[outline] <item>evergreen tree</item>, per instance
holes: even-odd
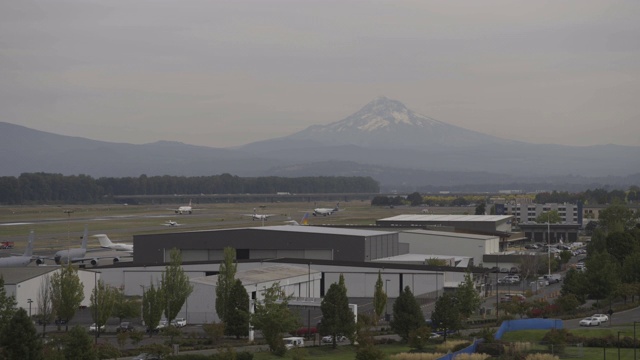
[[[299,327],[298,316],[288,308],[288,302],[292,296],[286,296],[283,290],[280,288],[279,283],[274,283],[271,287],[264,290],[264,296],[263,300],[257,302],[255,312],[252,318],[252,323],[255,329],[261,331],[271,351],[282,356],[286,351],[283,341],[283,334],[293,331]]]
[[[69,264],[68,266],[63,266],[60,271],[53,274],[51,278],[51,300],[53,310],[57,317],[66,321],[66,331],[68,331],[68,323],[75,315],[84,297],[84,287],[80,280],[76,269]]]
[[[586,261],[586,269],[585,276],[588,292],[590,298],[599,300],[604,299],[612,295],[615,289],[617,288],[620,281],[619,270],[619,266],[612,256],[605,252],[597,252],[593,254],[590,254]]]
[[[433,326],[444,332],[444,339],[446,342],[448,330],[457,330],[461,328],[460,315],[458,308],[458,302],[455,296],[445,292],[441,297],[437,299],[431,318]]]
[[[323,315],[322,322],[321,331],[332,336],[333,348],[337,347],[337,339],[338,335],[346,335],[349,339],[353,339],[356,327],[355,320],[355,316],[349,307],[349,301],[347,296],[347,292],[344,277],[341,273],[338,283],[332,283],[321,303],[321,310]]]
[[[100,333],[100,327],[106,324],[107,320],[112,316],[115,300],[115,290],[100,280],[91,295],[90,300],[90,309],[92,318],[96,325],[97,337]]]
[[[586,299],[587,291],[586,277],[584,273],[580,271],[574,269],[570,269],[566,274],[565,278],[562,283],[561,292],[562,296],[574,295],[579,302],[581,304],[585,303]]]
[[[164,302],[165,298],[162,292],[162,288],[156,288],[152,283],[148,288],[144,290],[142,300],[142,317],[148,329],[149,335],[151,337],[154,331],[158,326],[165,308]]]
[[[407,341],[411,332],[416,330],[425,325],[425,321],[424,316],[416,299],[408,286],[407,285],[395,301],[393,305],[393,319],[390,325],[393,330],[405,341]]]
[[[465,275],[465,280],[459,286],[456,291],[455,295],[458,300],[458,309],[461,316],[465,318],[469,318],[474,312],[478,310],[482,301],[478,293],[475,288],[475,285],[472,279],[472,275],[468,271]]]
[[[88,333],[81,327],[77,325],[70,330],[64,340],[64,348],[63,352],[66,360],[97,360],[97,355],[92,343],[92,340]]]
[[[216,312],[221,321],[227,323],[227,314],[228,304],[230,300],[231,292],[235,282],[235,277],[237,270],[237,264],[235,263],[236,253],[235,249],[229,247],[224,248],[224,261],[220,264],[218,277],[216,285],[216,302],[215,304]]]
[[[13,360],[20,360],[24,359],[33,360],[43,359],[42,343],[33,323],[24,309],[18,309],[6,326],[12,331],[4,331],[0,340],[0,345],[5,349],[2,353],[2,358]]]
[[[486,209],[486,203],[483,201],[476,206],[475,211],[475,215],[485,215]]]
[[[239,279],[236,279],[233,287],[232,287],[228,304],[227,314],[227,318],[225,322],[225,332],[227,335],[234,336],[237,338],[248,335],[250,313],[249,312],[250,300],[246,290]]]
[[[373,305],[374,309],[376,315],[373,320],[374,325],[378,325],[377,324],[384,311],[386,307],[387,301],[387,295],[383,288],[384,284],[381,277],[381,272],[379,271],[377,280],[375,286],[373,301]]]
[[[4,332],[5,328],[15,313],[16,309],[15,310],[16,303],[14,295],[8,296],[6,292],[4,279],[2,275],[0,275],[0,338]]]
[[[162,274],[161,281],[162,295],[165,297],[163,302],[165,307],[164,312],[166,318],[169,323],[174,320],[178,313],[182,308],[187,299],[193,290],[193,286],[190,284],[189,279],[185,273],[181,265],[181,255],[179,250],[174,248],[170,253],[170,263]]]

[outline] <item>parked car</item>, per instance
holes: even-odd
[[[322,337],[322,343],[333,343],[333,336],[329,335],[327,336]],[[347,340],[347,338],[346,337],[342,335],[338,335],[336,338],[336,342],[343,342]]]
[[[94,324],[90,325],[89,330],[91,332],[96,332],[98,328],[96,324],[97,323],[92,323]],[[100,332],[104,332],[106,328],[106,327],[104,324],[100,326],[99,330]]]
[[[520,301],[526,301],[526,297],[524,295],[520,294],[505,294],[500,297],[500,301],[503,302],[507,302],[515,300]]]
[[[596,318],[602,323],[609,321],[609,319],[608,315],[604,314],[593,314],[592,317],[595,318]]]
[[[526,246],[525,244],[525,249],[537,249],[540,247],[536,244],[527,244]]]
[[[559,283],[562,279],[561,275],[559,274],[552,274],[550,275],[544,275],[543,278],[547,280],[549,284]]]
[[[61,319],[57,318],[59,319],[55,319],[55,324],[58,325],[65,325],[67,324],[67,320],[65,319]]]
[[[160,360],[161,358],[159,356],[151,354],[146,353],[142,353],[133,358],[133,360]]]
[[[441,335],[435,332],[432,332],[429,337],[431,339],[436,339],[441,337]]]
[[[133,324],[132,326],[130,322],[121,322],[119,326],[117,327],[116,332],[129,332],[134,330]]]
[[[599,326],[601,322],[596,318],[594,317],[587,317],[580,321],[579,324],[581,326]]]
[[[171,325],[177,328],[179,328],[183,327],[187,325],[187,323],[185,318],[177,318],[171,321]]]

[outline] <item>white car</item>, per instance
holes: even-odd
[[[89,331],[91,332],[95,332],[97,331],[97,327],[96,323],[94,323],[89,327]],[[104,326],[106,325],[102,325],[101,327],[100,325],[100,332],[104,332],[106,327]]]
[[[171,323],[174,327],[179,328],[183,327],[187,325],[186,319],[184,318],[177,318],[173,320],[172,319]]]
[[[607,322],[609,319],[608,315],[604,314],[593,314],[592,316],[593,318],[597,318],[600,322],[601,323]]]
[[[333,337],[330,335],[322,337],[322,342],[325,343],[333,343]],[[347,338],[346,337],[342,335],[338,335],[336,338],[336,342],[343,342],[347,340]]]
[[[594,317],[587,317],[589,318],[585,318],[579,322],[579,325],[582,326],[599,326],[601,322],[596,318]]]

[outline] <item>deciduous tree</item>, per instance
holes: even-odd
[[[286,351],[283,341],[283,335],[299,327],[298,317],[288,307],[288,302],[291,297],[286,295],[279,285],[279,283],[275,283],[269,288],[264,288],[264,299],[256,303],[255,313],[252,317],[252,323],[254,328],[261,331],[271,351],[282,356]]]
[[[193,286],[190,284],[189,279],[185,273],[181,265],[181,255],[179,250],[174,248],[170,253],[170,262],[161,276],[161,285],[162,291],[161,293],[164,297],[164,313],[166,318],[169,323],[174,320],[193,290]]]
[[[226,247],[224,250],[224,260],[220,264],[218,277],[216,285],[216,299],[215,306],[217,315],[223,322],[227,323],[227,310],[229,307],[231,292],[235,282],[235,277],[237,270],[237,264],[235,263],[236,257],[236,250],[230,247]]]
[[[36,307],[38,311],[38,315],[42,322],[42,337],[44,338],[46,334],[46,327],[49,322],[53,320],[53,312],[51,294],[51,284],[49,275],[45,275],[42,279],[41,282],[37,297],[37,303]]]
[[[68,332],[64,340],[64,347],[63,352],[66,360],[97,360],[97,355],[92,343],[92,340],[86,330],[77,325]]]
[[[4,348],[1,355],[5,359],[35,359],[33,360],[43,359],[42,343],[33,323],[24,309],[18,309],[6,326],[11,331],[4,331],[0,339],[0,345]]]
[[[383,282],[381,276],[381,272],[379,271],[377,280],[375,286],[374,294],[373,299],[373,304],[375,315],[373,322],[376,326],[378,322],[384,311],[386,307],[387,301],[387,295],[383,288]]]
[[[158,326],[165,308],[164,301],[166,297],[162,294],[163,290],[161,287],[157,288],[151,283],[150,286],[144,290],[142,300],[142,316],[149,333],[150,338],[154,331]]]
[[[101,280],[100,280],[91,295],[90,300],[90,307],[91,315],[96,326],[97,336],[100,334],[100,327],[106,324],[107,321],[112,315],[115,299],[115,290],[111,287],[107,285]]]
[[[446,341],[448,331],[460,329],[461,325],[460,317],[458,309],[458,302],[455,296],[446,292],[436,300],[435,308],[431,316],[433,326],[444,332],[444,340]]]
[[[75,315],[80,305],[84,298],[84,287],[80,280],[76,269],[69,265],[62,267],[60,271],[53,274],[51,278],[51,298],[53,310],[57,317],[66,321],[66,331],[68,331],[68,323]]]
[[[0,337],[4,332],[6,326],[12,318],[16,310],[15,309],[16,303],[14,295],[9,296],[6,292],[4,279],[2,275],[0,275]]]
[[[463,318],[469,318],[472,314],[476,312],[480,306],[481,300],[479,293],[475,290],[475,285],[472,279],[472,275],[468,272],[464,275],[464,281],[460,284],[456,290],[456,294],[455,295],[458,300],[458,309],[460,313]]]
[[[552,210],[550,211],[541,213],[537,218],[536,216],[536,223],[542,223],[546,224],[547,222],[551,224],[561,223],[561,218],[557,210]]]
[[[240,280],[236,279],[232,288],[227,306],[225,326],[225,334],[239,338],[248,335],[250,315],[249,311],[250,301],[249,297],[245,288]]]

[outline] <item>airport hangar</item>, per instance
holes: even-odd
[[[455,287],[464,280],[467,269],[461,268],[389,263],[300,259],[282,259],[242,260],[237,261],[237,278],[241,280],[250,298],[259,300],[263,298],[264,288],[278,281],[286,293],[294,296],[290,303],[298,306],[317,307],[332,283],[338,282],[339,276],[344,276],[350,303],[359,304],[359,312],[372,312],[371,302],[379,272],[389,298],[394,300],[407,285],[420,302],[432,302],[445,291],[447,286]],[[219,320],[215,311],[215,291],[220,261],[208,261],[204,262],[186,262],[181,265],[194,287],[194,290],[177,316],[187,318],[188,323],[206,323]],[[107,285],[122,288],[126,296],[141,295],[145,288],[159,283],[166,264],[135,264],[130,262],[110,265],[94,269],[101,272],[101,278]]]

